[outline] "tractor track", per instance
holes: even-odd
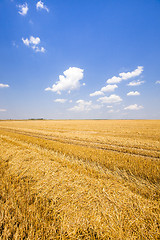
[[[138,156],[155,159],[159,160],[160,158],[160,151],[158,150],[152,150],[153,153],[158,155],[156,156],[154,156],[149,153],[151,150],[149,149],[134,147],[128,147],[126,150],[126,147],[120,145],[112,144],[108,144],[93,142],[88,142],[84,140],[79,140],[75,139],[65,138],[61,139],[57,137],[45,136],[45,135],[40,133],[36,134],[37,133],[31,134],[30,132],[17,130],[17,129],[6,128],[0,127],[0,129],[5,131],[22,135],[36,138],[43,139],[50,141],[63,143],[71,145],[74,145],[86,147],[86,146],[91,148],[103,150],[108,151],[112,151],[114,152],[127,154],[131,155]],[[138,153],[135,152],[138,151],[142,151]],[[141,153],[144,151],[145,151],[145,153]]]

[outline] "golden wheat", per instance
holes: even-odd
[[[160,152],[160,121],[156,120],[95,120],[71,121],[0,121],[0,162],[1,166],[0,207],[1,211],[0,222],[0,231],[1,239],[160,239],[160,211],[159,202],[160,190],[159,186],[160,174],[159,168]]]

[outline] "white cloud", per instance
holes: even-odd
[[[113,83],[118,83],[122,81],[122,80],[126,80],[140,75],[143,71],[143,66],[138,66],[134,71],[125,73],[125,72],[120,73],[119,76],[119,77],[114,76],[106,81],[108,84],[107,86],[103,87],[102,87],[100,91],[95,91],[95,92],[90,94],[91,98],[93,96],[103,95],[103,92],[111,92],[115,90],[115,89],[119,87],[115,84]],[[138,84],[136,85],[143,83],[143,81],[139,82],[132,82],[127,85],[132,86],[135,84]]]
[[[40,39],[41,38],[37,37],[30,36],[30,39],[26,38],[27,39],[22,38],[23,43],[27,46],[31,45],[35,45],[34,46],[39,44],[40,43]]]
[[[44,47],[40,47],[36,46],[39,45],[41,40],[39,39],[41,38],[37,37],[30,36],[29,40],[27,37],[26,39],[22,38],[23,43],[27,46],[32,48],[35,52],[40,52],[44,53],[45,52],[45,48]]]
[[[48,13],[49,11],[49,10],[45,4],[44,6],[44,4],[41,0],[39,1],[38,1],[36,5],[36,9],[39,10],[43,9],[47,11]]]
[[[40,48],[36,46],[32,46],[32,49],[36,50],[34,51],[36,52],[40,52],[44,53],[46,51],[44,47],[40,47]]]
[[[117,83],[121,82],[122,80],[122,78],[120,77],[113,76],[113,77],[107,80],[106,82],[110,84]]]
[[[127,80],[127,79],[135,77],[140,75],[143,71],[143,66],[138,66],[137,69],[133,70],[135,71],[125,73],[125,72],[120,73],[119,75],[123,80]]]
[[[110,84],[117,83],[121,82],[123,80],[127,80],[127,79],[135,77],[140,75],[143,71],[143,66],[138,66],[137,69],[133,70],[135,71],[124,73],[126,72],[119,73],[119,76],[121,77],[118,77],[114,76],[106,81],[106,82]]]
[[[127,96],[136,96],[140,95],[140,92],[136,91],[135,92],[133,91],[130,92],[129,93],[128,91]]]
[[[130,105],[124,108],[126,110],[138,110],[143,109],[143,106],[139,105],[139,106],[136,104],[132,104],[134,105]]]
[[[0,109],[0,112],[6,112],[8,110],[4,109]]]
[[[144,83],[144,81],[136,80],[138,81],[133,81],[126,85],[131,86],[138,86]]]
[[[114,106],[108,105],[107,108],[112,108]]]
[[[51,88],[49,87],[44,90],[49,91],[58,92],[56,93],[61,94],[61,91],[66,91],[66,90],[70,92],[72,90],[78,89],[80,86],[80,80],[82,80],[84,75],[83,72],[85,70],[75,67],[71,67],[62,73],[65,75],[59,75],[59,81],[56,82]]]
[[[77,105],[72,108],[68,109],[72,111],[78,111],[76,112],[83,111],[87,111],[91,110],[92,101],[89,101],[80,100],[76,101]]]
[[[38,37],[34,38],[36,37],[31,36],[30,39],[30,44],[37,45],[40,43],[40,38]]]
[[[30,42],[30,41],[27,37],[26,39],[22,38],[23,43],[27,46],[29,46]]]
[[[101,88],[101,91],[104,92],[109,92],[113,91],[117,88],[119,87],[115,84],[113,85],[108,85],[104,87]]]
[[[104,95],[104,93],[100,91],[95,91],[95,92],[90,94],[91,97],[100,95]]]
[[[114,84],[115,85],[108,85],[104,87],[102,87],[100,91],[95,91],[95,92],[90,94],[91,97],[95,96],[104,95],[104,92],[111,92],[115,90],[117,87],[118,89],[118,86]]]
[[[121,97],[117,95],[113,94],[108,97],[107,96],[99,98],[97,101],[101,101],[100,102],[105,104],[106,103],[117,103],[122,101]]]
[[[55,99],[54,102],[63,103],[64,103],[68,100],[66,99]]]
[[[18,13],[21,15],[25,16],[27,14],[28,10],[29,10],[28,5],[29,4],[25,3],[21,5],[17,5],[17,6],[19,9]]]
[[[77,105],[76,105],[72,108],[71,108],[67,110],[78,112],[85,111],[89,111],[95,109],[100,109],[101,107],[101,105],[96,105],[92,104],[92,101],[89,101],[80,100],[76,101]]]
[[[155,82],[157,83],[155,84],[160,84],[160,80],[159,80]]]
[[[8,88],[10,86],[7,84],[0,83],[0,88]]]

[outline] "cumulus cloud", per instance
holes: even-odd
[[[115,84],[113,83],[118,83],[122,81],[122,80],[126,80],[140,75],[143,71],[143,66],[138,66],[135,70],[131,72],[128,72],[124,73],[126,72],[119,73],[119,77],[114,76],[106,81],[107,84],[108,82],[108,85],[104,87],[102,87],[100,91],[95,91],[95,92],[90,94],[91,98],[92,96],[105,95],[102,93],[107,92],[111,92],[115,90],[115,89],[119,87]],[[143,81],[135,82],[135,81],[130,83],[127,85],[132,86],[137,83],[137,85],[143,83]]]
[[[44,6],[44,4],[41,0],[37,2],[36,7],[37,10],[42,10],[43,9],[47,11],[48,13],[49,11],[49,10],[45,4]]]
[[[105,94],[101,91],[95,91],[95,92],[90,94],[91,97],[96,96],[103,95]]]
[[[136,70],[135,68],[135,70],[131,72],[128,72],[124,73],[126,72],[119,73],[119,76],[121,77],[118,77],[114,76],[106,81],[107,83],[112,84],[121,82],[122,80],[126,80],[131,78],[139,76],[143,71],[143,66],[138,66]]]
[[[27,39],[22,38],[23,43],[27,46],[33,45],[34,46],[39,44],[40,42],[40,38],[38,37],[34,38],[36,37],[30,36],[30,39],[26,38]]]
[[[91,97],[95,96],[104,95],[104,92],[111,92],[115,90],[117,87],[118,89],[118,86],[114,84],[115,85],[108,85],[104,87],[102,87],[100,91],[95,91],[95,92],[90,94]]]
[[[137,69],[133,70],[135,71],[125,73],[125,72],[120,73],[119,76],[124,80],[125,80],[135,77],[139,76],[143,71],[143,66],[138,66]]]
[[[80,100],[76,101],[77,105],[72,108],[68,109],[72,111],[78,111],[76,112],[83,111],[87,111],[91,110],[92,101],[89,101]]]
[[[105,104],[108,103],[117,103],[122,101],[121,97],[117,95],[113,94],[108,97],[107,96],[99,98],[97,101],[101,101],[100,102]]]
[[[56,82],[51,88],[49,87],[44,90],[48,91],[52,91],[55,92],[59,94],[61,94],[61,91],[66,91],[66,90],[70,92],[71,91],[79,88],[80,86],[80,80],[82,80],[84,75],[83,72],[85,70],[75,67],[71,67],[62,73],[65,75],[59,75],[59,81]]]
[[[101,105],[96,105],[92,104],[92,101],[89,101],[79,100],[75,102],[78,104],[73,107],[67,110],[78,112],[85,111],[89,111],[95,109],[100,109],[101,107]]]
[[[55,99],[54,102],[60,103],[64,103],[68,100],[66,99]]]
[[[128,91],[127,96],[136,96],[140,95],[140,92],[136,91],[135,92],[133,91],[130,92],[129,93]]]
[[[107,108],[112,108],[113,106],[112,105],[108,105]]]
[[[144,81],[136,80],[138,81],[133,81],[126,85],[131,86],[138,86],[144,83]]]
[[[120,77],[113,76],[113,77],[107,80],[106,82],[110,84],[118,83],[122,81],[122,78]]]
[[[36,37],[31,36],[30,39],[30,44],[37,45],[40,43],[40,38],[38,37],[34,38]]]
[[[7,84],[0,83],[0,88],[8,88],[10,86]]]
[[[160,84],[160,80],[159,80],[155,82],[157,83],[155,84]]]
[[[132,104],[134,105],[130,105],[124,108],[124,110],[138,110],[143,109],[143,106],[139,105],[139,106],[136,104]]]
[[[113,91],[117,88],[119,87],[115,84],[113,85],[108,85],[104,87],[101,88],[101,91],[104,92],[112,92]]]
[[[21,5],[17,5],[17,6],[19,9],[18,13],[21,15],[25,16],[27,14],[28,10],[29,10],[28,5],[29,4],[25,3]]]
[[[37,37],[30,36],[29,40],[27,37],[26,39],[22,38],[23,43],[27,46],[32,48],[35,52],[40,52],[44,53],[45,52],[45,48],[43,47],[36,46],[39,45],[41,40],[39,39],[41,38]]]
[[[6,112],[8,110],[4,109],[0,109],[0,112]]]

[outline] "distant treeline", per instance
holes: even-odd
[[[46,120],[43,118],[29,118],[31,119],[27,119],[30,120]]]

